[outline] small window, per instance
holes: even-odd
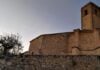
[[[88,11],[86,9],[84,12],[84,16],[88,15]]]
[[[97,15],[97,9],[95,9],[94,12],[95,15]]]

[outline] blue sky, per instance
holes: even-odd
[[[80,10],[82,6],[83,6],[90,1],[94,2],[95,3],[100,6],[100,0],[0,0],[0,34],[11,33],[15,34],[18,33],[22,36],[22,40],[24,47],[25,45],[24,51],[26,51],[28,49],[29,45],[29,41],[42,34],[55,33],[62,32],[66,32],[74,30],[72,29],[80,28],[81,26],[81,15]]]

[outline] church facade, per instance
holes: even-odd
[[[38,55],[100,55],[100,7],[91,2],[89,2],[89,3],[82,7],[81,10],[81,29],[76,29],[71,32],[58,33],[52,34],[47,34],[41,35],[38,37],[30,41],[29,52],[29,54]]]

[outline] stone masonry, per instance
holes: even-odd
[[[41,35],[35,39],[34,38],[31,42],[30,40],[30,46],[29,51],[24,53],[17,56],[3,56],[5,57],[0,56],[0,70],[100,70],[100,25],[99,20],[100,20],[100,8],[94,4],[90,2],[91,3],[89,3],[83,7],[82,6],[82,10],[81,10],[83,14],[82,15],[82,29],[76,29],[72,32],[59,33],[53,34],[49,34]],[[95,8],[95,14],[93,12]],[[99,13],[97,16],[97,12],[98,12]],[[96,10],[99,10],[97,11],[96,13]],[[92,17],[92,18],[90,17],[91,15]],[[91,12],[93,13],[90,13]]]
[[[28,56],[23,56],[19,57],[21,56],[13,57],[6,58],[4,59],[0,59],[0,70],[100,70],[100,56],[67,56],[69,55],[65,56],[66,55],[62,56],[64,55],[57,56],[59,55],[55,56],[57,55],[45,55],[47,56],[39,55],[26,55]]]
[[[100,55],[100,7],[99,7],[93,3],[89,2],[91,3],[86,4],[83,8],[82,6],[81,12],[82,18],[81,17],[82,21],[82,29],[76,29],[72,32],[59,33],[53,34],[47,34],[41,35],[35,39],[31,40],[30,43],[29,50],[29,54],[40,55]]]

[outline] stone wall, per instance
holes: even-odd
[[[33,40],[35,42],[31,42],[30,47],[32,48],[29,48],[31,54],[32,53],[33,53],[34,50],[34,54],[38,54],[36,55],[40,54],[40,50],[42,46],[42,43],[43,37],[39,37]],[[34,45],[34,46],[33,47],[33,45]]]
[[[68,33],[61,33],[63,34],[59,34],[45,35],[43,38],[42,46],[41,50],[42,54],[47,55],[66,55],[64,54],[68,53],[68,44],[67,40],[69,36],[68,37]]]
[[[50,55],[46,56],[38,55],[29,56],[31,55],[24,55],[26,56],[18,57],[20,56],[12,57],[11,57],[3,59],[0,58],[0,70],[100,70],[100,56],[64,56]]]
[[[67,33],[62,33],[52,34],[42,35],[35,39],[30,42],[31,43],[29,48],[29,52],[30,54],[34,53],[32,54],[37,55],[38,52],[38,54],[47,55],[67,55],[65,54],[69,53],[69,49],[71,50],[71,47],[70,49],[68,45],[69,42],[68,41],[69,35],[71,38],[72,33],[70,32],[65,32]]]
[[[40,54],[41,56],[41,54],[44,55],[100,55],[100,52],[98,51],[100,48],[100,29],[88,30],[81,30],[77,29],[72,32],[68,32],[62,33],[52,34],[42,35],[35,39],[30,42],[30,47],[29,52],[31,55],[33,51],[34,55]],[[72,49],[74,48],[78,48],[78,50]]]
[[[81,24],[82,29],[86,29],[89,30],[93,29],[92,16],[92,11],[91,13],[92,9],[91,6],[93,5],[89,3],[89,4],[86,5],[82,7],[81,12],[81,18],[82,24],[81,22],[82,26]]]
[[[35,39],[30,42],[29,51],[30,54],[34,53],[32,54],[36,55],[38,54],[42,55],[40,54],[45,55],[100,55],[100,51],[99,53],[100,47],[100,7],[91,2],[90,2],[81,8],[81,12],[82,30],[78,29],[76,29],[72,32],[58,33],[52,34],[48,34],[42,35]]]
[[[100,28],[100,6],[99,8],[97,7],[93,7],[93,12],[92,10],[93,14],[93,18],[94,26],[96,28]]]
[[[95,4],[90,2],[90,3],[87,4],[81,8],[81,15],[82,27],[81,25],[82,29],[93,30],[95,28],[100,28],[100,7],[96,5]]]

